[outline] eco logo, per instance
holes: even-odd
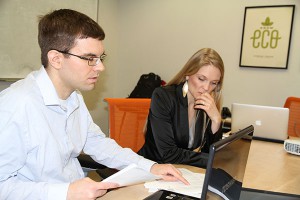
[[[252,44],[253,48],[261,48],[265,49],[267,48],[276,49],[278,45],[278,43],[281,38],[278,30],[274,28],[273,24],[275,23],[271,22],[270,17],[266,17],[265,21],[261,23],[262,27],[261,25],[258,29],[254,30],[253,35],[250,39],[252,40]]]

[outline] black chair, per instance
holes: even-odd
[[[102,179],[104,179],[110,176],[118,171],[119,170],[115,169],[109,168],[104,165],[100,164],[92,159],[89,155],[84,154],[80,154],[78,157],[78,159],[82,167],[85,168],[93,170],[95,170]]]

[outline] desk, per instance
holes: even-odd
[[[283,144],[275,143],[253,140],[251,144],[246,170],[243,183],[243,187],[279,192],[295,194],[300,194],[300,157],[295,155],[289,154],[283,149]],[[140,200],[150,195],[143,185],[144,184],[137,184],[139,185],[130,186],[111,191],[102,197],[101,200],[112,200],[110,199],[119,200]],[[200,168],[184,165],[175,165],[176,167],[189,169],[194,172],[202,173],[206,170]]]
[[[283,147],[283,144],[253,140],[251,144],[250,151],[247,163],[245,175],[244,176],[243,187],[270,191],[286,193],[295,194],[300,194],[300,157],[295,155],[290,154],[285,151]]]

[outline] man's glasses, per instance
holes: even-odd
[[[56,49],[53,49],[61,53],[77,57],[81,59],[86,60],[88,61],[88,65],[91,66],[95,66],[99,64],[101,60],[102,63],[103,61],[106,56],[106,54],[104,53],[99,57],[94,57],[96,56],[90,57],[85,57],[73,54],[65,51],[61,51]]]

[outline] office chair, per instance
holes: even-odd
[[[105,98],[105,100],[108,104],[109,112],[109,134],[110,138],[114,139],[120,146],[130,148],[136,153],[143,145],[145,141],[144,134],[145,127],[147,118],[149,111],[151,99],[149,98]]]
[[[288,135],[292,137],[300,137],[300,98],[298,97],[288,97],[284,105],[285,108],[289,108],[289,116],[288,131]]]
[[[146,123],[146,121],[149,111],[151,99],[137,98],[107,98],[104,100],[108,103],[109,113],[109,134],[110,138],[114,139],[120,146],[130,148],[135,152],[136,152],[141,148],[144,143],[144,130]],[[84,169],[90,170],[94,170],[104,179],[117,172],[119,170],[109,168],[96,162],[88,155],[84,154],[80,154],[78,158],[81,165]]]
[[[117,169],[113,169],[106,167],[106,166],[99,163],[95,161],[88,155],[84,154],[81,154],[77,157],[80,164],[83,169],[86,177],[90,171],[96,171],[99,176],[103,179],[104,179],[117,172],[118,171]]]

